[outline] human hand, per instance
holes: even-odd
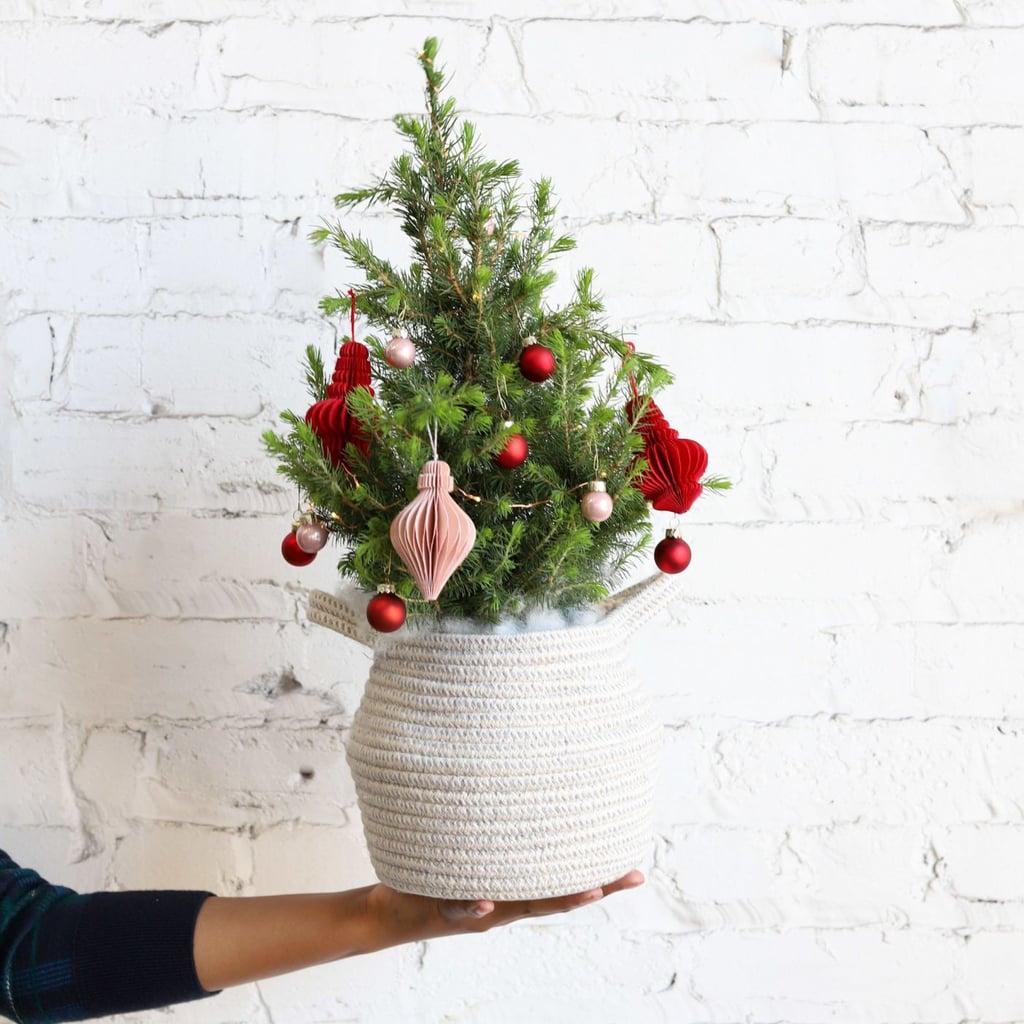
[[[206,992],[257,980],[325,962],[406,943],[471,932],[480,932],[521,919],[565,912],[598,902],[604,896],[641,885],[645,877],[635,870],[601,888],[551,899],[501,902],[486,900],[451,901],[401,893],[380,883],[343,892],[255,897],[220,897],[207,899],[201,908],[195,926],[193,952],[198,980]]]
[[[645,881],[641,871],[634,870],[617,880],[602,887],[579,893],[546,899],[499,902],[488,900],[446,900],[402,893],[380,883],[364,890],[369,931],[367,952],[399,944],[465,933],[482,932],[522,919],[562,913],[593,904],[613,893],[638,887]]]

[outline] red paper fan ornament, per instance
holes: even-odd
[[[697,441],[681,438],[670,426],[653,399],[648,399],[636,427],[644,442],[644,448],[640,455],[649,464],[636,485],[654,509],[680,514],[687,512],[702,492],[701,480],[707,468],[708,458],[706,450]],[[629,418],[635,419],[639,404],[644,401],[636,394],[626,407]]]
[[[475,543],[476,531],[472,520],[450,495],[454,485],[448,464],[435,458],[425,463],[418,480],[419,493],[413,501],[399,512],[390,525],[390,536],[393,547],[426,600],[435,600],[451,576],[466,558]]]
[[[323,444],[325,454],[335,466],[343,463],[347,444],[354,444],[365,456],[369,451],[369,440],[361,424],[348,408],[347,397],[354,388],[364,388],[373,397],[369,353],[365,345],[355,341],[355,318],[356,300],[354,290],[348,290],[351,301],[351,338],[340,347],[331,383],[327,389],[327,396],[309,409],[304,419]]]
[[[639,420],[636,425],[636,430],[645,438],[661,433],[667,433],[677,437],[678,433],[672,429],[660,408],[652,398],[644,399],[634,391],[634,396],[626,403],[626,412],[630,420],[636,420],[638,413],[643,410]]]

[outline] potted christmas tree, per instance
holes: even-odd
[[[673,575],[657,576],[612,598],[608,595],[651,540],[650,507],[682,514],[714,479],[705,479],[706,452],[671,428],[650,396],[671,379],[666,370],[605,327],[589,269],[578,274],[570,301],[556,308],[548,304],[552,259],[575,244],[555,231],[551,184],[543,179],[526,195],[516,162],[489,160],[443,90],[436,40],[428,38],[419,57],[426,79],[426,115],[395,119],[409,146],[377,184],[337,196],[338,209],[379,204],[396,213],[412,250],[411,264],[397,267],[341,222],[324,225],[313,238],[337,246],[366,279],[358,287],[322,300],[324,313],[350,315],[350,336],[340,347],[330,379],[318,350],[308,347],[306,373],[313,403],[304,416],[285,412],[286,434],[266,433],[265,444],[309,503],[281,548],[292,564],[308,563],[333,535],[344,544],[338,572],[375,594],[363,617],[340,598],[314,591],[310,617],[374,648],[374,662],[347,748],[372,860],[381,879],[399,889],[452,898],[531,898],[586,889],[608,882],[637,864],[648,842],[657,729],[627,665],[626,636],[664,596]],[[691,549],[671,531],[655,548],[655,560],[667,575],[687,567]],[[510,632],[505,624],[543,607],[566,614],[564,628]],[[356,311],[375,333],[356,338]]]

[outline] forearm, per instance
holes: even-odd
[[[405,943],[485,930],[523,918],[565,912],[642,883],[644,877],[636,870],[601,888],[557,898],[497,903],[488,900],[448,901],[401,893],[379,884],[339,893],[208,899],[199,912],[194,935],[194,960],[199,983],[210,991]]]
[[[367,899],[370,887],[338,893],[257,897],[220,897],[207,900],[200,911],[196,924],[194,939],[194,955],[197,975],[204,990],[213,991],[370,951],[371,945]]]

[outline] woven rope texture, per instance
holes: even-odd
[[[513,635],[472,635],[408,631],[376,639],[374,662],[349,740],[348,755],[372,862],[380,880],[400,890],[445,898],[533,899],[585,890],[611,881],[644,861],[649,849],[660,730],[629,666],[627,635],[666,594],[665,577],[657,577],[628,594],[596,625]],[[338,600],[319,593],[311,602],[311,618],[362,641],[364,629]]]

